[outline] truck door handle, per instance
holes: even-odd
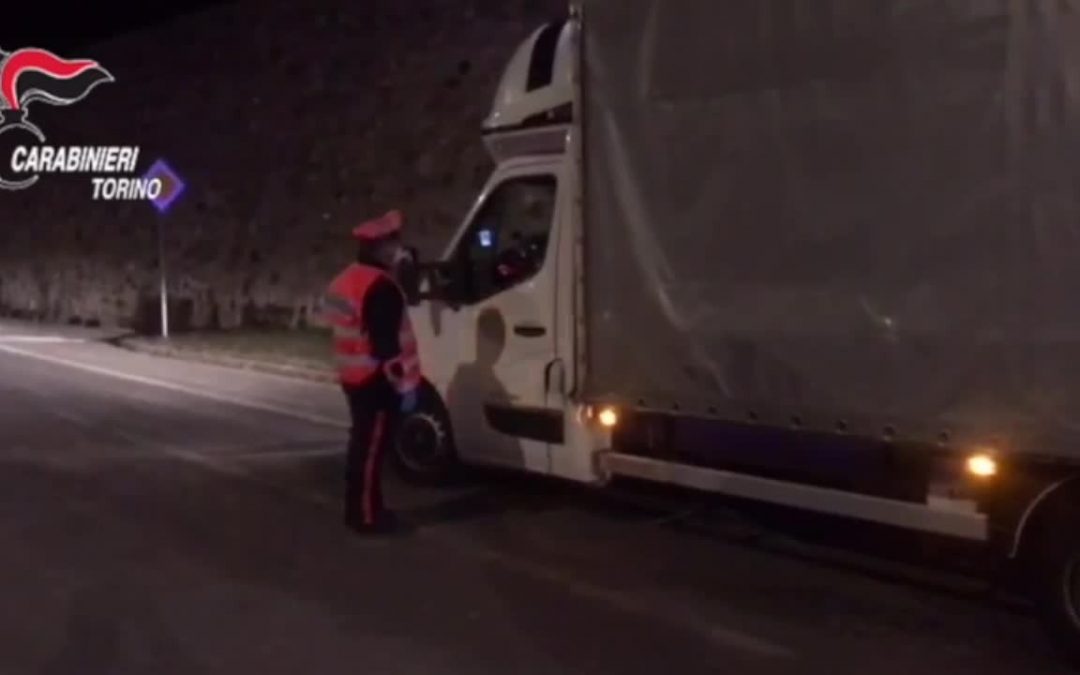
[[[546,334],[546,327],[530,324],[516,324],[513,329],[515,334],[524,337],[540,337]]]

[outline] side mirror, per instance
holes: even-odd
[[[421,276],[425,290],[419,294],[420,299],[433,300],[443,302],[452,309],[457,310],[461,305],[460,301],[462,284],[462,266],[455,261],[442,261],[421,265]]]

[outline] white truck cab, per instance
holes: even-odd
[[[410,310],[428,384],[425,411],[408,422],[402,437],[411,441],[401,453],[407,470],[434,478],[447,468],[448,453],[465,463],[497,465],[588,482],[601,478],[592,454],[606,445],[606,435],[573,403],[571,388],[574,377],[575,244],[579,226],[576,206],[578,178],[572,158],[573,22],[561,21],[537,29],[519,48],[504,71],[490,114],[483,125],[484,143],[497,166],[438,263],[455,282]]]

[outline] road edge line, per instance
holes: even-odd
[[[1,352],[67,367],[99,375],[159,388],[207,399],[280,415],[315,424],[341,429],[348,429],[350,425],[346,422],[328,417],[275,405],[218,394],[155,378],[132,374],[112,369],[17,348],[4,344],[0,344]]]
[[[210,352],[201,352],[142,344],[130,338],[121,338],[108,343],[129,352],[173,360],[198,363],[263,374],[295,381],[303,381],[316,384],[331,385],[337,382],[335,373],[331,370],[319,370],[305,367],[276,365],[263,360]]]

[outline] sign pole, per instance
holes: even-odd
[[[166,264],[165,229],[165,215],[170,207],[184,190],[185,186],[182,180],[163,159],[158,159],[144,177],[144,180],[155,181],[159,189],[158,193],[153,197],[152,202],[158,212],[157,223],[158,254],[160,275],[160,303],[161,337],[165,339],[169,338],[168,290]]]
[[[158,248],[160,279],[160,302],[161,324],[161,337],[167,339],[169,336],[168,325],[168,296],[164,238],[165,236],[164,218],[159,215],[158,220]]]

